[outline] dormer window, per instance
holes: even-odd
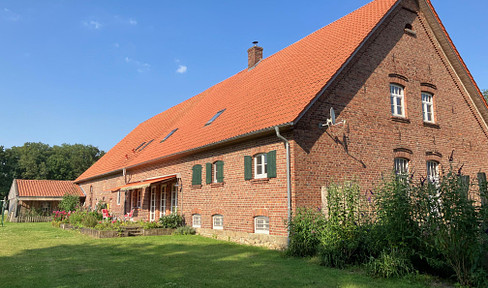
[[[176,128],[174,129],[165,136],[160,142],[161,143],[165,141],[175,133],[178,129],[179,128]]]
[[[210,125],[213,122],[227,109],[224,109],[219,111],[204,125],[206,126]]]

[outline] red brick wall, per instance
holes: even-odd
[[[270,218],[270,235],[286,235],[286,227],[284,223],[287,217],[286,170],[286,154],[284,145],[274,134],[263,138],[248,141],[157,164],[145,166],[137,169],[127,170],[127,182],[134,182],[153,177],[179,173],[181,180],[181,186],[178,195],[178,207],[185,216],[187,224],[191,225],[191,217],[194,212],[201,214],[202,219],[201,228],[212,228],[212,215],[221,213],[224,217],[224,230],[229,230],[254,233],[254,217],[264,213]],[[259,153],[267,152],[277,150],[277,178],[273,178],[263,181],[244,181],[244,156],[252,156]],[[87,182],[80,184],[87,195],[86,203],[90,203],[90,185],[93,186],[94,196],[93,204],[101,200],[109,203],[111,212],[117,215],[122,215],[124,198],[122,194],[121,205],[116,205],[116,193],[111,193],[110,189],[126,184],[120,172],[118,175],[107,177],[100,180]],[[205,184],[205,163],[212,163],[218,160],[224,161],[224,185]],[[135,219],[149,220],[149,211],[150,191],[148,187],[143,194],[143,208],[134,212]],[[192,187],[192,167],[197,164],[202,165],[202,187]],[[169,187],[166,207],[170,207]],[[159,218],[159,210],[157,210],[155,218]],[[291,136],[285,133],[286,138]]]
[[[463,171],[475,178],[477,171],[488,171],[488,164],[483,160],[488,158],[487,130],[458,78],[449,64],[423,15],[418,15],[400,6],[380,28],[378,33],[364,45],[350,67],[339,76],[337,80],[303,117],[294,131],[295,145],[295,181],[296,206],[321,206],[321,186],[356,178],[364,190],[373,189],[381,180],[381,176],[392,172],[394,157],[407,157],[410,161],[410,171],[415,173],[415,179],[426,175],[426,161],[433,159],[439,161],[443,170],[450,169],[449,156],[454,151],[453,167],[464,165]],[[397,121],[391,116],[389,84],[393,82],[405,85],[406,121]],[[434,95],[435,123],[439,126],[423,125],[421,91],[431,91]],[[330,107],[334,107],[339,121],[346,120],[346,125],[338,125],[327,129],[319,128],[319,123],[326,123]],[[405,33],[404,28],[407,23],[411,23],[417,36]],[[418,11],[415,1],[403,1],[410,10]],[[406,77],[408,81],[388,75],[397,74]],[[437,90],[420,84],[429,83],[435,85]]]

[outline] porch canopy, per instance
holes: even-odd
[[[111,189],[111,192],[125,191],[144,188],[148,187],[152,184],[159,184],[171,181],[175,179],[176,179],[176,175],[169,175],[171,176],[157,177],[159,178],[148,179],[128,184]]]

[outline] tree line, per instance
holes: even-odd
[[[23,146],[7,148],[0,146],[0,198],[8,194],[12,183],[13,179],[32,179],[40,180],[44,179],[51,180],[74,180],[105,154],[105,152],[91,145],[73,144],[66,144],[51,146],[47,144],[27,142]]]

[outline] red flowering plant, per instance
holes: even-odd
[[[57,222],[68,223],[68,219],[71,214],[71,211],[66,212],[65,210],[61,211],[55,210],[57,211],[53,211],[53,221]]]

